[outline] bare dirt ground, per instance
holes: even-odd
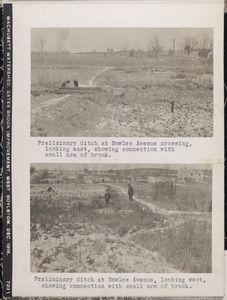
[[[133,204],[129,202],[125,190],[119,185],[105,185],[101,184],[89,186],[82,184],[75,189],[74,185],[63,185],[59,184],[53,187],[54,191],[50,193],[47,190],[48,185],[34,184],[31,188],[31,272],[110,272],[117,273],[136,272],[140,273],[141,271],[150,273],[161,272],[169,273],[180,272],[210,272],[211,268],[210,250],[211,246],[211,215],[202,213],[195,214],[179,213],[161,209],[156,204],[145,203],[144,199],[134,198]],[[103,195],[107,186],[111,190],[112,198],[109,206],[104,203]],[[187,247],[186,255],[184,252]]]
[[[170,266],[162,256],[156,252],[147,250],[132,241],[128,241],[127,237],[123,238],[118,237],[110,232],[105,231],[100,228],[86,224],[76,223],[71,227],[63,223],[55,227],[49,232],[42,230],[38,231],[40,237],[38,240],[31,243],[31,251],[32,255],[31,266],[31,271],[36,272],[74,272],[78,273],[89,272],[96,272],[123,273],[127,272],[138,273],[142,270],[146,273],[153,272],[165,272],[174,273],[178,271]],[[66,233],[59,235],[59,231]],[[43,246],[40,248],[40,243]]]
[[[213,89],[212,74],[195,71],[182,68],[138,67],[129,67],[125,66],[119,67],[101,66],[97,67],[83,67],[68,70],[60,68],[56,71],[49,68],[41,70],[32,69],[33,77],[31,103],[32,108],[31,115],[31,136],[128,136],[153,137],[162,136],[168,137],[173,136],[202,137],[213,136]],[[90,94],[81,95],[75,94],[62,98],[46,90],[58,86],[68,78],[72,79],[76,72],[81,85],[92,85],[101,87],[103,91]],[[49,76],[45,83],[40,84],[40,71],[44,78]],[[174,111],[170,110],[174,101]]]

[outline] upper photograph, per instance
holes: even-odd
[[[36,137],[42,136],[53,137],[140,137],[213,137],[213,30],[209,28],[32,28],[31,33],[31,136]]]

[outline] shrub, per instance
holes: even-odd
[[[183,79],[187,78],[187,77],[186,73],[181,73],[183,72],[179,73],[176,73],[175,78],[178,79]]]
[[[174,228],[166,228],[164,234],[162,234],[158,231],[151,233],[141,233],[131,238],[142,246],[150,250],[159,252],[163,256],[165,257],[166,261],[172,265],[181,272],[194,273],[208,273],[212,271],[212,258],[211,251],[212,247],[211,236],[211,224],[205,221],[201,221],[191,220],[193,221],[186,222],[179,226]]]
[[[154,185],[153,199],[156,201],[171,200],[175,199],[176,193],[176,184],[172,182],[156,182]]]

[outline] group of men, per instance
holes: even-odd
[[[66,80],[68,81],[64,81],[61,86],[62,87],[66,87],[70,84],[70,80]],[[75,87],[79,87],[79,83],[77,79],[75,78],[73,82]]]
[[[133,201],[134,190],[132,186],[129,184],[128,185],[128,194],[130,203],[132,201]],[[104,197],[106,204],[108,205],[111,199],[111,194],[109,190],[110,189],[106,189],[106,191]]]

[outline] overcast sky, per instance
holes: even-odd
[[[73,171],[84,170],[85,168],[89,170],[107,170],[111,169],[115,170],[124,169],[132,169],[153,168],[167,169],[178,170],[183,168],[192,169],[199,169],[203,170],[206,169],[211,170],[212,168],[211,164],[76,164],[54,163],[38,163],[36,164],[31,164],[31,166],[33,166],[37,169],[58,170],[71,170]]]
[[[212,38],[212,29],[206,28],[33,28],[31,31],[31,47],[32,51],[40,51],[41,47],[40,40],[41,38],[45,40],[44,51],[57,51],[82,52],[101,51],[105,51],[109,48],[113,48],[115,50],[122,50],[127,47],[129,49],[137,48],[147,50],[149,42],[154,36],[158,35],[160,39],[160,42],[164,49],[169,49],[173,47],[173,39],[176,39],[176,49],[181,49],[183,43],[184,37],[188,35],[197,36],[203,34],[207,34]]]

